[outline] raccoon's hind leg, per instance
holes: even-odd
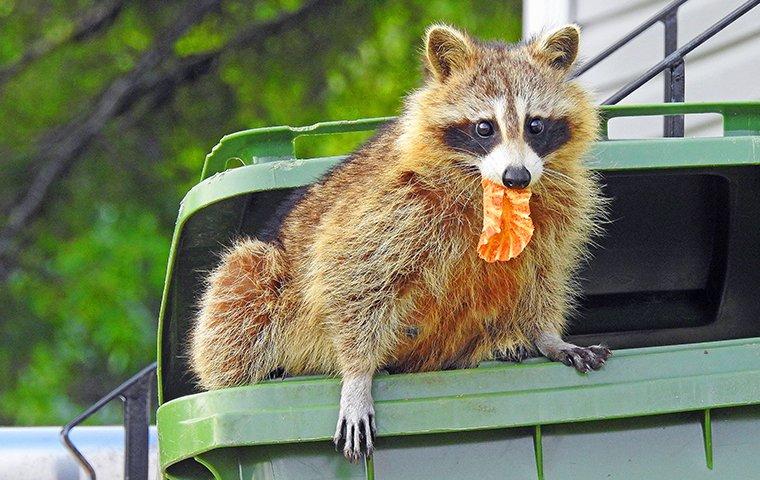
[[[282,251],[274,245],[251,239],[237,241],[225,254],[219,266],[211,273],[200,303],[200,311],[191,337],[190,354],[192,368],[204,390],[252,383],[262,379],[278,367],[278,346],[275,341],[277,324],[272,320],[277,308],[279,293],[286,270]]]

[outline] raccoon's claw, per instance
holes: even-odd
[[[581,347],[575,346],[560,350],[560,354],[558,360],[568,366],[571,366],[580,372],[586,373],[592,370],[598,370],[613,353],[608,348],[601,345],[595,345],[588,347]]]
[[[366,411],[361,414],[354,412],[348,414],[341,412],[333,440],[336,450],[342,449],[344,457],[352,463],[357,463],[361,458],[362,454],[368,457],[372,455],[374,448],[373,442],[376,431],[374,412]]]
[[[534,350],[528,348],[524,346],[518,346],[514,351],[498,359],[502,361],[513,362],[519,363],[525,360],[534,356],[535,354]]]

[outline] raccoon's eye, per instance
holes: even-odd
[[[490,137],[494,132],[493,125],[488,121],[481,121],[476,124],[475,130],[479,137]]]
[[[531,134],[536,135],[542,134],[545,129],[544,121],[540,118],[534,117],[528,121],[528,129]]]

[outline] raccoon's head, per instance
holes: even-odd
[[[434,151],[439,161],[448,162],[472,173],[478,170],[483,177],[513,188],[533,187],[545,175],[558,174],[580,167],[580,158],[594,139],[598,128],[597,114],[589,95],[578,85],[567,78],[578,52],[580,30],[574,25],[569,25],[524,44],[512,45],[495,42],[480,42],[449,26],[435,25],[426,30],[424,60],[427,72],[426,84],[407,99],[406,113],[402,118],[403,133],[400,140],[418,150]]]

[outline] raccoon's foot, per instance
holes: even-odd
[[[551,360],[560,362],[568,366],[571,366],[580,372],[586,373],[592,370],[599,370],[613,353],[607,347],[600,345],[595,345],[587,347],[581,347],[565,342],[556,334],[545,333],[541,335],[536,343],[537,347],[541,353]]]
[[[363,454],[368,457],[372,455],[374,447],[373,440],[376,432],[375,415],[371,394],[372,374],[343,378],[341,394],[339,419],[333,441],[338,450],[343,443],[343,453],[347,460],[353,463],[357,463]]]

